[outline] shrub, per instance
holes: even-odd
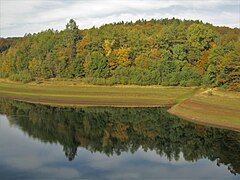
[[[11,75],[9,78],[11,80],[24,82],[25,83],[30,82],[34,80],[28,71],[22,71],[16,74]]]

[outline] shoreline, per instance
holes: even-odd
[[[172,108],[171,108],[167,110],[167,112],[180,118],[186,121],[201,125],[217,128],[218,128],[240,132],[240,124],[236,125],[238,126],[237,128],[235,124],[228,123],[230,124],[226,125],[224,122],[224,124],[220,122],[210,122],[206,120],[197,118],[198,117],[190,117],[182,115],[181,113],[176,111],[172,110]]]
[[[199,124],[227,129],[229,129],[240,132],[240,93],[236,92],[230,92],[210,89],[204,90],[194,87],[173,87],[151,86],[126,86],[122,85],[112,86],[106,86],[79,84],[72,84],[72,82],[67,82],[65,85],[64,81],[54,83],[54,81],[48,81],[41,84],[28,83],[26,84],[9,81],[4,82],[4,80],[0,79],[0,97],[23,102],[46,105],[56,107],[164,107],[169,108],[168,112],[185,120]],[[210,96],[207,94],[210,90],[214,94]]]

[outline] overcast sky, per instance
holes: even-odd
[[[122,21],[135,21],[143,18],[148,20],[152,18],[160,19],[163,18],[170,18],[174,17],[182,19],[197,19],[217,25],[221,26],[238,27],[240,26],[240,0],[162,0],[0,0],[0,37],[5,37],[22,36],[26,33],[32,33],[37,32],[51,28],[60,30],[65,28],[66,23],[72,18],[75,19],[80,29],[89,28],[93,26],[99,26],[108,23]]]

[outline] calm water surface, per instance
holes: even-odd
[[[39,179],[59,178],[63,179],[70,178],[95,179],[108,178],[112,179],[116,178],[149,179],[169,178],[182,179],[240,179],[240,133],[232,131],[198,125],[187,122],[180,119],[167,113],[165,108],[56,108],[13,101],[0,99],[0,179],[28,179],[41,178]]]

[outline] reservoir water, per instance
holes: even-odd
[[[199,125],[185,121],[167,113],[166,108],[119,108],[103,107],[67,108],[53,107],[20,102],[4,99],[0,99],[0,179],[65,179],[69,178],[78,179],[158,179],[162,178],[175,179],[240,179],[240,133],[233,131]]]

